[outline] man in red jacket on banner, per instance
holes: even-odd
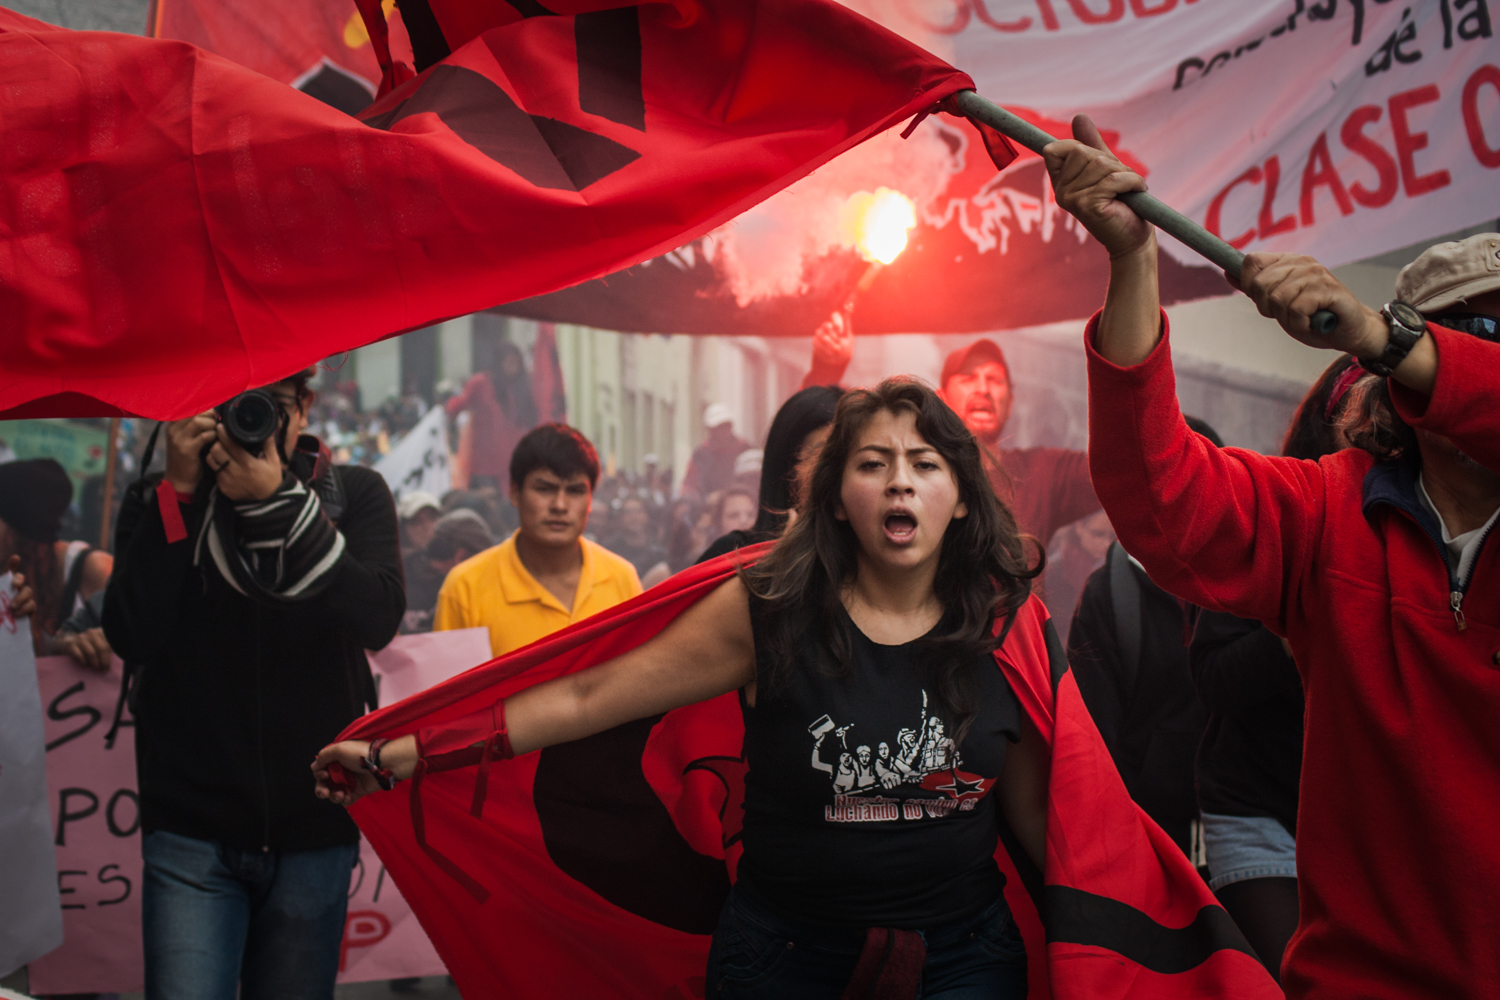
[[[1275,987],[1185,857],[1129,799],[1084,708],[1032,579],[1014,516],[990,486],[978,444],[951,409],[921,382],[901,377],[844,396],[791,528],[780,540],[697,566],[633,600],[360,721],[314,762],[319,795],[349,804],[466,995],[798,998],[851,997],[1277,997]],[[409,778],[409,795],[382,792]]]
[[[1314,259],[1288,254],[1249,254],[1239,283],[1262,311],[1303,344],[1352,353],[1369,373],[1354,387],[1341,424],[1353,447],[1312,462],[1212,447],[1188,429],[1179,413],[1164,315],[1159,308],[1154,231],[1116,197],[1145,183],[1108,151],[1091,122],[1079,116],[1074,139],[1049,146],[1047,159],[1060,204],[1078,217],[1112,255],[1106,305],[1085,330],[1090,380],[1090,453],[1094,482],[1122,542],[1162,587],[1196,604],[1263,622],[1289,642],[1306,691],[1306,727],[1296,848],[1302,921],[1284,957],[1282,981],[1290,997],[1492,997],[1500,977],[1500,922],[1494,903],[1500,868],[1492,833],[1500,824],[1500,763],[1493,721],[1500,716],[1500,549],[1485,544],[1500,511],[1500,381],[1500,233],[1434,248],[1403,274],[1397,288],[1416,299],[1370,310]],[[1322,308],[1336,313],[1337,330],[1325,340],[1310,332],[1309,317]]]

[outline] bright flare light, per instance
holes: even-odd
[[[852,243],[866,260],[886,264],[893,262],[908,245],[908,232],[917,222],[913,202],[899,192],[881,186],[876,192],[858,191],[849,197],[841,212],[841,221],[847,242]]]

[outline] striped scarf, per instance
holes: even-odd
[[[207,511],[195,546],[194,566],[202,565],[205,549],[221,576],[240,594],[278,601],[296,601],[311,598],[327,587],[345,547],[345,539],[325,513],[317,493],[288,471],[279,489],[263,501],[234,502],[221,495],[216,486],[210,493]]]

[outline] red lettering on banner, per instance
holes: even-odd
[[[1088,0],[1067,0],[1078,20],[1085,24],[1094,24],[1109,23],[1120,20],[1123,16],[1125,8],[1125,0],[1108,0],[1108,9],[1102,13],[1095,13],[1088,5]]]
[[[348,913],[340,949],[339,972],[346,971],[348,954],[351,949],[373,946],[386,938],[392,929],[389,919],[380,911],[368,910]]]
[[[989,11],[986,0],[952,0],[952,14],[945,20],[933,21],[917,6],[917,0],[896,0],[897,7],[906,20],[934,33],[952,35],[965,31],[973,18],[999,32],[1016,33],[1029,31],[1035,23],[1030,15],[1022,15],[1010,21],[1000,21]],[[1107,8],[1098,12],[1094,8],[1101,0],[1066,0],[1079,22],[1088,25],[1110,24],[1121,21],[1127,8],[1127,0],[1103,0]],[[1179,0],[1128,0],[1128,7],[1134,17],[1140,19],[1170,13],[1178,8]],[[1058,31],[1061,27],[1054,0],[1035,0],[1041,26],[1045,31]],[[1259,45],[1258,40],[1240,48],[1253,49]],[[1183,6],[1195,4],[1199,0],[1180,0]]]
[[[1396,161],[1378,142],[1364,135],[1363,128],[1380,120],[1384,110],[1378,106],[1368,105],[1356,109],[1345,121],[1340,132],[1341,141],[1348,150],[1366,160],[1376,171],[1379,185],[1373,192],[1357,181],[1350,186],[1349,192],[1355,202],[1366,208],[1379,208],[1389,204],[1396,194],[1399,183]]]
[[[1326,133],[1320,133],[1311,150],[1302,177],[1300,200],[1300,220],[1303,227],[1314,225],[1314,193],[1319,186],[1327,187],[1337,203],[1342,215],[1347,216],[1353,213],[1354,207],[1330,156]]]
[[[1487,84],[1496,90],[1497,97],[1500,97],[1500,68],[1489,64],[1479,67],[1466,83],[1462,95],[1462,110],[1464,123],[1470,144],[1478,161],[1486,168],[1500,168],[1500,146],[1491,147],[1486,137],[1479,114],[1478,103],[1480,88]]]
[[[1436,102],[1440,97],[1437,85],[1429,85],[1394,95],[1389,100],[1391,123],[1405,191],[1408,197],[1415,197],[1449,185],[1452,179],[1446,169],[1423,175],[1416,174],[1415,153],[1429,145],[1427,132],[1412,132],[1407,115],[1409,110],[1420,105]]]
[[[1258,221],[1259,228],[1258,237],[1264,240],[1281,233],[1295,230],[1297,226],[1296,215],[1290,214],[1274,220],[1274,202],[1278,193],[1280,176],[1278,156],[1274,155],[1267,159],[1264,165],[1263,199]]]
[[[990,15],[985,4],[985,0],[970,0],[973,11],[980,21],[1000,31],[1009,33],[1022,32],[1028,30],[1032,23],[1032,18],[1023,16],[1012,22],[998,22]]]
[[[1226,240],[1233,248],[1241,249],[1255,238],[1255,231],[1253,227],[1234,239],[1228,239],[1223,236],[1221,230],[1221,216],[1223,204],[1232,189],[1243,183],[1258,184],[1262,179],[1262,172],[1259,166],[1253,166],[1232,181],[1215,196],[1209,206],[1205,220],[1205,227],[1214,235]]]
[[[970,23],[971,11],[968,0],[955,0],[955,12],[951,21],[939,24],[929,21],[919,12],[912,7],[912,0],[897,0],[899,9],[909,21],[929,31],[939,34],[952,35],[960,32]]]

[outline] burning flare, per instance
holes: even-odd
[[[899,192],[881,186],[876,192],[858,191],[849,196],[841,211],[841,221],[846,243],[854,245],[866,260],[884,265],[893,262],[907,246],[909,230],[917,224],[913,202]]]

